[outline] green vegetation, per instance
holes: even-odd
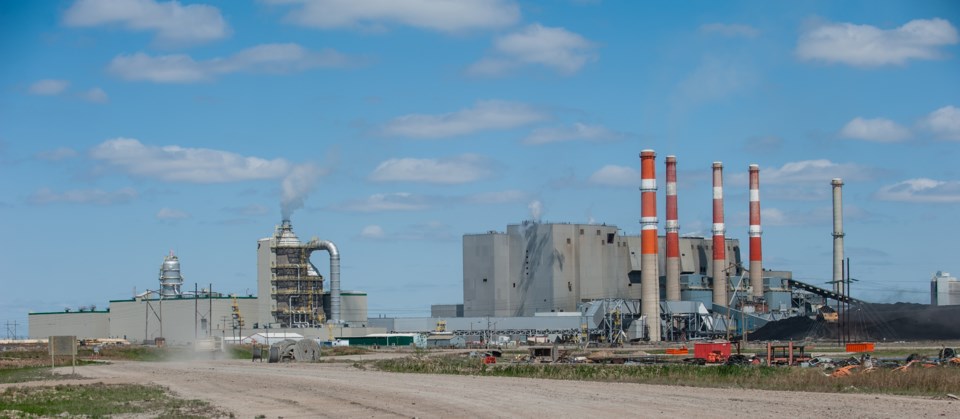
[[[117,414],[134,414],[168,418],[207,417],[221,417],[230,415],[200,400],[184,400],[171,397],[164,388],[156,386],[132,385],[111,385],[98,383],[87,385],[60,385],[49,387],[11,387],[0,393],[0,416],[12,418],[11,412],[44,416],[71,415],[80,415],[96,418]]]
[[[49,366],[45,367],[33,367],[11,368],[0,368],[0,383],[4,384],[13,383],[18,383],[34,381],[72,378],[79,378],[79,376],[69,375],[60,375],[54,374]]]
[[[904,372],[881,369],[840,378],[829,377],[819,368],[797,368],[750,366],[709,366],[671,365],[638,366],[630,365],[566,364],[522,364],[506,363],[485,366],[479,358],[449,357],[407,358],[374,361],[372,365],[381,370],[391,372],[492,376],[655,384],[701,387],[756,389],[772,389],[793,391],[883,393],[888,394],[942,396],[948,393],[955,393],[960,386],[960,369],[948,367],[928,368],[915,368]]]

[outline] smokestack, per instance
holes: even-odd
[[[680,265],[679,252],[679,229],[677,199],[676,170],[676,156],[666,156],[666,219],[665,223],[666,239],[666,301],[680,301],[681,297],[679,281]]]
[[[844,247],[843,242],[844,235],[842,225],[842,191],[843,181],[839,178],[834,178],[831,182],[833,194],[833,242],[834,246],[833,255],[833,277],[834,291],[839,294],[844,294],[843,273]]]
[[[723,191],[722,170],[723,166],[721,162],[713,162],[713,262],[712,266],[713,282],[713,304],[726,307],[728,305],[727,298],[727,290],[728,284],[726,268],[725,247],[725,230],[723,208]]]
[[[749,266],[750,274],[750,284],[752,288],[752,296],[758,300],[764,297],[763,280],[761,234],[762,236],[759,191],[759,166],[756,164],[750,164],[749,169],[749,228],[748,232],[749,236],[750,256]]]
[[[644,150],[640,153],[641,163],[641,266],[641,314],[647,317],[648,335],[651,342],[660,342],[659,287],[658,258],[658,221],[656,213],[656,199],[655,152],[651,150]]]

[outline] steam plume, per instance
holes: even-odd
[[[282,216],[284,220],[289,220],[293,212],[303,207],[305,198],[309,195],[318,179],[324,172],[313,164],[304,164],[295,166],[285,178],[281,181],[281,206]]]

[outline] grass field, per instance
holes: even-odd
[[[14,417],[11,413],[45,416],[55,416],[66,415],[98,418],[110,415],[146,415],[163,418],[203,418],[231,416],[227,413],[199,400],[185,400],[174,398],[163,387],[139,385],[109,385],[100,383],[85,385],[62,385],[43,387],[11,387],[0,393],[0,417]]]
[[[960,367],[916,368],[903,372],[884,369],[840,378],[829,377],[819,368],[788,368],[784,367],[659,365],[653,366],[579,364],[548,364],[504,363],[485,366],[479,358],[451,357],[411,358],[381,360],[371,363],[376,369],[392,372],[494,376],[655,384],[723,388],[782,390],[817,392],[846,392],[938,396],[960,392]]]

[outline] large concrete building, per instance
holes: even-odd
[[[938,271],[934,275],[931,281],[931,305],[960,305],[960,281],[953,277],[947,272]]]
[[[530,316],[539,312],[574,312],[581,302],[607,298],[640,299],[640,236],[621,236],[616,225],[558,224],[527,222],[506,227],[508,231],[463,235],[463,316]],[[712,271],[712,240],[696,237],[685,237],[680,240],[680,273],[688,277],[696,277],[699,284],[709,290],[712,284],[706,274]],[[726,263],[731,278],[741,274],[739,241],[727,239]],[[665,272],[665,253],[660,252],[659,272]],[[661,248],[665,239],[661,236]],[[660,287],[662,295],[665,287]]]

